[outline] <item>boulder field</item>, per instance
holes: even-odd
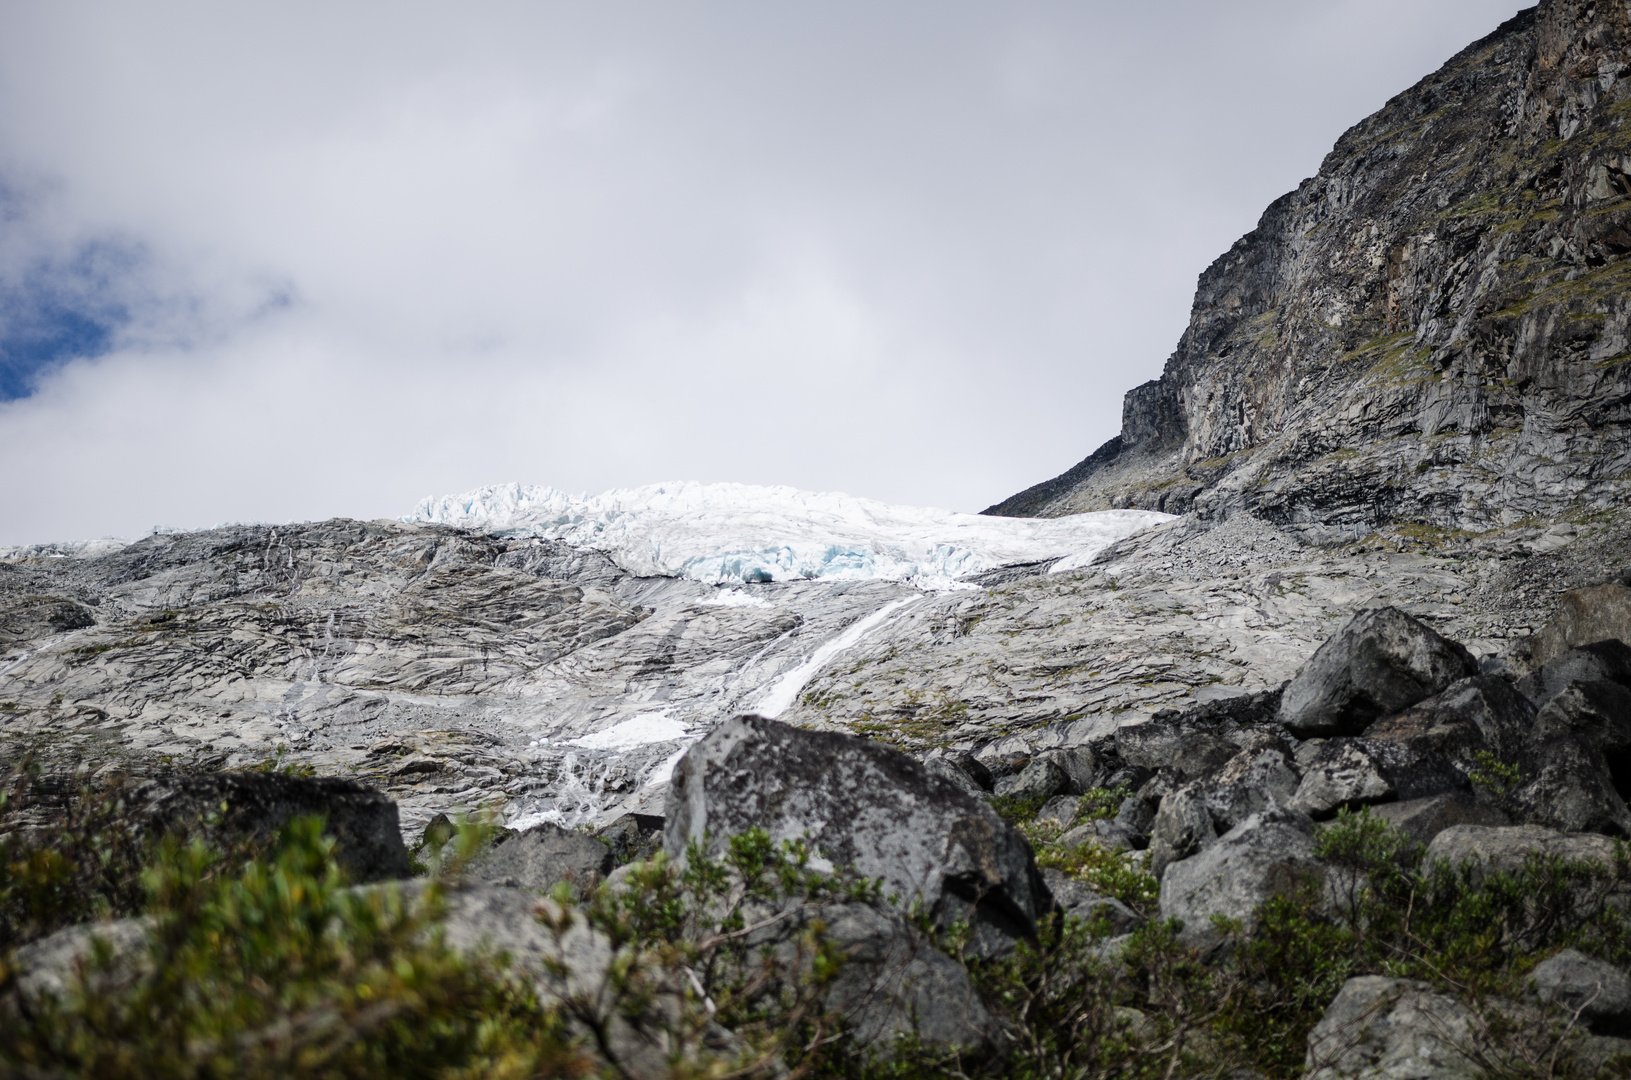
[[[617,950],[588,927],[564,936],[546,933],[537,912],[622,888],[658,844],[672,863],[720,856],[751,830],[802,847],[811,869],[873,884],[787,918],[789,908],[763,920],[766,947],[785,948],[814,917],[849,962],[824,999],[860,1039],[884,1051],[905,1033],[924,1043],[1000,1055],[1009,1036],[964,967],[970,958],[1000,959],[1036,939],[1044,919],[1091,918],[1110,928],[1100,952],[1108,960],[1146,918],[1171,920],[1181,946],[1215,959],[1251,936],[1256,916],[1274,896],[1310,896],[1314,912],[1338,912],[1353,881],[1318,855],[1317,831],[1340,814],[1366,808],[1427,847],[1427,857],[1476,875],[1516,869],[1538,856],[1612,864],[1631,829],[1631,774],[1621,766],[1631,719],[1631,649],[1621,640],[1577,641],[1560,629],[1560,649],[1528,671],[1476,662],[1465,648],[1394,608],[1358,610],[1277,691],[1170,712],[1022,760],[998,752],[906,754],[878,742],[744,714],[717,727],[683,755],[666,787],[664,812],[579,832],[548,823],[500,833],[470,860],[445,912],[447,939],[462,948],[503,948],[546,995],[571,996],[573,986],[605,984]],[[358,881],[412,880],[393,804],[361,784],[274,772],[220,772],[152,779],[131,796],[138,815],[158,826],[207,818],[209,829],[257,837],[297,813],[323,812],[339,860]],[[1308,1066],[1319,1078],[1401,1075],[1447,1077],[1479,1075],[1463,1044],[1487,1018],[1428,984],[1366,975],[1343,984],[1309,1037]],[[1513,1010],[1569,1003],[1581,1016],[1580,1054],[1606,1056],[1631,1028],[1626,973],[1586,954],[1564,950],[1534,969],[1534,1001],[1512,1002]],[[17,953],[25,994],[61,990],[96,936],[128,950],[142,939],[138,921],[64,930]],[[1101,849],[1160,882],[1144,915],[1067,870],[1038,868],[1036,838],[1045,850]],[[1559,619],[1574,627],[1599,593],[1566,597]],[[433,828],[418,853],[436,859],[448,833]],[[945,951],[945,932],[961,934],[956,953]],[[1010,819],[1045,826],[1028,835]]]

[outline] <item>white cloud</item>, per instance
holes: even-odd
[[[801,8],[750,3],[219,4],[63,2],[0,11],[0,178],[39,191],[28,225],[49,249],[114,235],[142,248],[135,330],[119,353],[65,367],[32,397],[0,407],[0,544],[137,531],[154,524],[401,513],[422,495],[511,480],[591,490],[676,478],[784,483],[973,510],[1068,467],[1116,430],[1121,393],[1156,373],[1182,328],[1196,273],[1315,165],[1339,132],[1509,13],[1488,0],[1211,5],[848,3]]]

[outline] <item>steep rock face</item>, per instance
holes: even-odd
[[[1631,23],[1624,5],[1551,0],[1507,22],[1344,135],[1315,176],[1270,206],[1257,226],[1201,275],[1189,325],[1160,378],[1127,394],[1122,433],[1073,469],[991,508],[986,513],[1055,516],[1114,505],[1227,517],[1245,510],[1322,542],[1358,536],[1390,522],[1479,530],[1532,517],[1598,509],[1624,500],[1631,468],[1631,80]]]

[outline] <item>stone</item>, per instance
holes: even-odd
[[[1483,872],[1514,872],[1522,869],[1527,859],[1534,855],[1597,863],[1610,868],[1614,865],[1615,842],[1608,837],[1589,833],[1569,833],[1534,825],[1520,825],[1501,827],[1473,825],[1453,825],[1439,832],[1428,845],[1425,855],[1428,862],[1443,860],[1453,867],[1474,861]]]
[[[1631,1039],[1609,1036],[1591,1036],[1581,1040],[1573,1049],[1573,1061],[1578,1075],[1588,1077],[1615,1074],[1609,1073],[1602,1071],[1612,1063],[1622,1070],[1631,1063]]]
[[[1097,755],[1086,745],[1047,750],[1038,756],[1056,764],[1068,776],[1068,785],[1064,790],[1071,795],[1082,795],[1094,788],[1102,770]]]
[[[1289,805],[1319,820],[1335,816],[1339,810],[1401,799],[1414,799],[1468,788],[1467,777],[1437,752],[1417,750],[1412,744],[1382,740],[1337,738],[1326,740],[1302,757],[1303,778]]]
[[[1159,906],[1161,918],[1177,918],[1185,923],[1179,940],[1194,947],[1212,948],[1222,941],[1212,916],[1222,916],[1239,921],[1248,933],[1253,927],[1255,910],[1274,895],[1287,895],[1307,886],[1323,891],[1324,870],[1313,856],[1314,824],[1307,816],[1281,807],[1272,807],[1251,816],[1193,856],[1167,865],[1161,875]]]
[[[1115,819],[1094,819],[1073,827],[1058,838],[1056,846],[1068,849],[1091,843],[1109,850],[1131,850],[1143,848],[1146,837],[1133,833]]]
[[[1605,679],[1586,682],[1572,682],[1550,698],[1539,711],[1534,724],[1534,737],[1542,742],[1578,736],[1589,746],[1602,753],[1619,790],[1631,790],[1631,690]]]
[[[1604,961],[1569,947],[1537,965],[1530,975],[1533,992],[1542,1002],[1558,1006],[1570,1014],[1577,1013],[1593,1032],[1602,1035],[1624,1036],[1631,1032],[1631,980],[1624,971]]]
[[[1211,813],[1206,804],[1202,784],[1184,786],[1163,798],[1151,829],[1149,844],[1150,872],[1159,878],[1169,865],[1192,856],[1214,843],[1217,837]]]
[[[617,862],[611,845],[598,838],[566,829],[552,823],[541,823],[520,831],[507,830],[474,857],[466,869],[467,876],[494,884],[545,892],[564,881],[584,895],[607,876]]]
[[[151,954],[146,948],[153,921],[147,918],[128,918],[67,927],[17,949],[10,959],[10,966],[17,974],[17,989],[24,1002],[37,1004],[47,999],[64,1000],[77,985],[99,943],[107,948],[110,960],[108,967],[100,972],[88,972],[92,989],[114,991],[139,979],[151,970]]]
[[[1574,647],[1560,653],[1520,680],[1517,688],[1538,707],[1543,706],[1555,695],[1571,684],[1605,681],[1631,689],[1631,646],[1620,640],[1605,640]]]
[[[1018,774],[998,780],[995,790],[997,795],[1022,800],[1047,800],[1067,790],[1071,785],[1069,774],[1055,760],[1040,756],[1032,759]]]
[[[399,830],[396,804],[377,790],[351,780],[331,777],[303,777],[274,772],[222,772],[171,776],[145,782],[135,794],[139,814],[156,829],[173,830],[196,827],[219,814],[219,821],[206,827],[213,834],[270,843],[291,817],[319,815],[325,819],[324,833],[335,840],[335,858],[353,881],[362,883],[410,876],[410,861]]]
[[[1291,808],[1315,818],[1331,817],[1340,809],[1387,801],[1396,797],[1396,789],[1383,777],[1381,767],[1362,745],[1345,740],[1331,740],[1322,747],[1322,752],[1306,764],[1300,785],[1288,804]]]
[[[1172,769],[1181,779],[1191,779],[1217,770],[1236,754],[1237,749],[1225,739],[1205,731],[1186,730],[1178,720],[1153,720],[1146,723],[1121,727],[1116,734],[1117,751],[1123,764],[1154,769]]]
[[[1474,1046],[1481,1029],[1471,1011],[1452,998],[1433,992],[1428,984],[1374,975],[1348,979],[1308,1037],[1308,1080],[1481,1080],[1485,1071],[1462,1050]]]
[[[1283,692],[1278,720],[1297,735],[1358,734],[1380,717],[1400,711],[1443,691],[1458,679],[1477,674],[1477,665],[1466,649],[1396,608],[1384,607],[1359,611],[1344,622],[1295,675]]]
[[[621,865],[649,858],[661,850],[664,820],[660,815],[625,813],[595,830],[593,836],[608,846],[616,864]]]
[[[938,949],[899,915],[863,903],[826,906],[820,913],[829,940],[837,945],[846,959],[824,997],[825,1006],[843,1018],[861,1045],[879,1049],[886,1056],[900,1037],[910,1035],[931,1047],[985,1050],[1000,1039],[1000,1025],[979,996],[965,967]]]
[[[1086,921],[1100,920],[1106,938],[1118,937],[1131,933],[1147,921],[1116,898],[1103,896],[1082,882],[1052,867],[1041,870],[1044,880],[1059,909],[1065,916]]]
[[[1631,644],[1631,590],[1626,584],[1615,582],[1592,587],[1571,590],[1563,594],[1554,613],[1533,637],[1530,647],[1531,663],[1544,664],[1572,648],[1606,640],[1617,640]]]
[[[945,757],[930,757],[924,761],[925,770],[930,774],[950,782],[969,794],[977,797],[987,793],[987,789],[983,788],[967,773]],[[989,775],[982,766],[981,771]]]
[[[1479,750],[1487,750],[1506,762],[1518,760],[1533,729],[1535,714],[1532,704],[1502,678],[1482,675],[1457,681],[1441,693],[1374,723],[1363,733],[1367,739],[1400,744],[1422,752],[1436,753],[1454,760],[1470,760]]]
[[[1511,824],[1510,818],[1499,809],[1464,792],[1458,792],[1416,799],[1375,805],[1370,808],[1371,814],[1389,823],[1417,843],[1426,844],[1444,830],[1455,825],[1505,826]]]
[[[1058,795],[1048,800],[1038,812],[1034,820],[1040,824],[1049,824],[1061,829],[1067,829],[1072,825],[1080,807],[1080,798],[1073,795]]]
[[[1542,742],[1534,749],[1533,773],[1517,789],[1506,794],[1502,804],[1515,818],[1533,824],[1567,832],[1591,832],[1626,837],[1631,835],[1631,812],[1616,788],[1605,756],[1581,736],[1562,736]]]
[[[995,955],[1036,934],[1037,919],[1052,906],[1024,838],[986,805],[908,756],[869,741],[835,733],[802,730],[749,714],[727,721],[689,749],[675,768],[666,803],[664,845],[670,856],[681,857],[692,842],[713,855],[723,851],[732,836],[763,827],[775,841],[805,839],[824,865],[847,868],[867,879],[881,879],[885,891],[907,906],[920,903],[924,913],[939,925],[968,922],[976,955]]]

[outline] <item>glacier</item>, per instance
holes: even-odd
[[[1097,553],[1126,536],[1172,519],[1172,515],[1140,510],[1109,510],[1049,519],[991,517],[933,508],[894,505],[838,493],[809,492],[786,486],[679,482],[608,491],[594,496],[569,494],[554,488],[511,483],[422,500],[402,521],[438,523],[500,536],[548,538],[605,553],[622,568],[637,575],[681,577],[716,586],[789,581],[893,580],[930,590],[957,588],[969,577],[1001,566],[1054,561],[1053,571],[1085,566]]]

